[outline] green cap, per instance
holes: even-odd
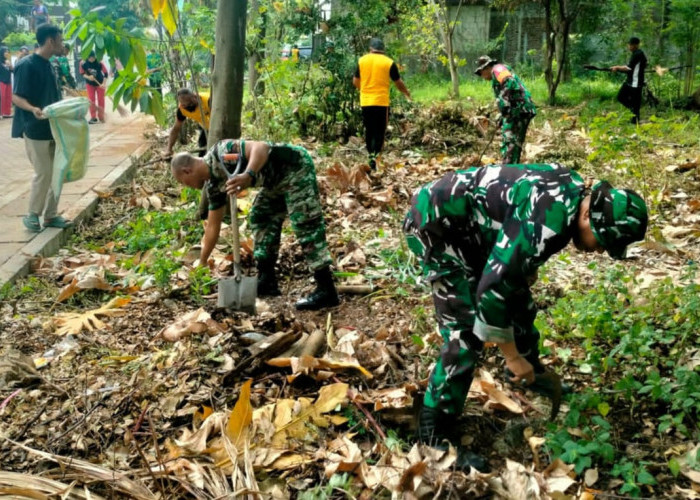
[[[601,244],[612,258],[619,259],[625,258],[627,245],[633,242],[643,240],[646,231],[648,222],[647,208],[643,199],[634,191],[627,189],[615,189],[606,181],[601,181],[593,186],[590,205],[590,218],[591,228],[597,241]]]

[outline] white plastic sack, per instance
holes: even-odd
[[[79,180],[84,177],[87,169],[89,150],[89,131],[88,124],[85,118],[89,107],[89,100],[83,97],[77,97],[60,101],[43,108],[44,114],[48,117],[53,136],[56,143],[56,150],[54,160],[52,185],[55,196],[59,198],[63,183]]]

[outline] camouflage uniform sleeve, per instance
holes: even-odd
[[[532,190],[519,189],[515,194],[514,205],[501,227],[496,242],[488,259],[477,289],[477,315],[473,333],[484,342],[508,343],[514,341],[514,324],[516,320],[511,313],[517,308],[522,309],[522,305],[515,305],[523,300],[522,294],[526,292],[531,302],[527,277],[535,273],[539,266],[565,245],[568,240],[567,233],[568,218],[566,206],[562,202]],[[522,324],[523,317],[517,319],[518,328],[532,328],[533,315],[525,315],[530,326]]]
[[[224,167],[224,163],[228,164],[224,156],[238,151],[238,140],[221,140],[205,155],[204,160],[209,167],[211,177],[205,184],[204,189],[206,189],[209,199],[209,210],[216,210],[226,205],[227,197],[225,189],[225,184],[227,177]]]

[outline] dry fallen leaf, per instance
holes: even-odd
[[[588,487],[590,487],[594,485],[598,480],[599,474],[597,469],[587,469],[584,474],[584,484]]]
[[[205,333],[216,334],[222,331],[221,326],[202,308],[192,311],[181,316],[173,323],[169,325],[159,332],[156,338],[160,337],[169,342],[176,342],[188,335],[194,333]]]
[[[116,297],[106,304],[99,308],[81,313],[62,313],[50,320],[56,329],[53,333],[57,335],[78,334],[84,329],[91,331],[107,328],[107,325],[98,318],[98,316],[117,316],[125,314],[125,311],[119,308],[131,302],[130,297]]]
[[[69,284],[62,288],[55,302],[63,302],[81,290],[96,289],[107,291],[112,291],[113,287],[108,283],[104,277],[96,274],[92,274],[83,277],[79,279],[74,277]]]
[[[323,370],[340,371],[351,369],[357,370],[369,379],[373,378],[372,374],[358,363],[354,362],[335,361],[324,358],[316,358],[309,356],[300,356],[302,357],[280,358],[274,358],[267,361],[267,364],[278,367],[291,367],[293,373],[287,378],[291,382],[302,374],[311,375]]]
[[[241,446],[244,441],[247,434],[247,430],[252,420],[253,412],[250,400],[250,390],[253,379],[249,379],[242,386],[239,398],[232,411],[226,426],[226,434],[237,449],[241,449]]]

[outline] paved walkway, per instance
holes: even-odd
[[[0,194],[0,285],[29,273],[31,259],[37,255],[47,256],[55,253],[66,240],[72,230],[62,230],[54,228],[45,229],[40,233],[32,233],[25,229],[21,219],[28,211],[30,185],[33,174],[33,169],[27,158],[23,139],[10,139],[12,119],[0,120],[0,150],[2,154],[2,190]],[[64,185],[60,199],[59,212],[78,223],[91,217],[97,204],[98,197],[94,190],[103,191],[126,179],[133,172],[130,156],[139,156],[149,147],[144,138],[144,131],[152,125],[152,120],[140,114],[121,117],[115,113],[107,115],[107,123],[90,125],[90,155],[87,173],[83,179]]]

